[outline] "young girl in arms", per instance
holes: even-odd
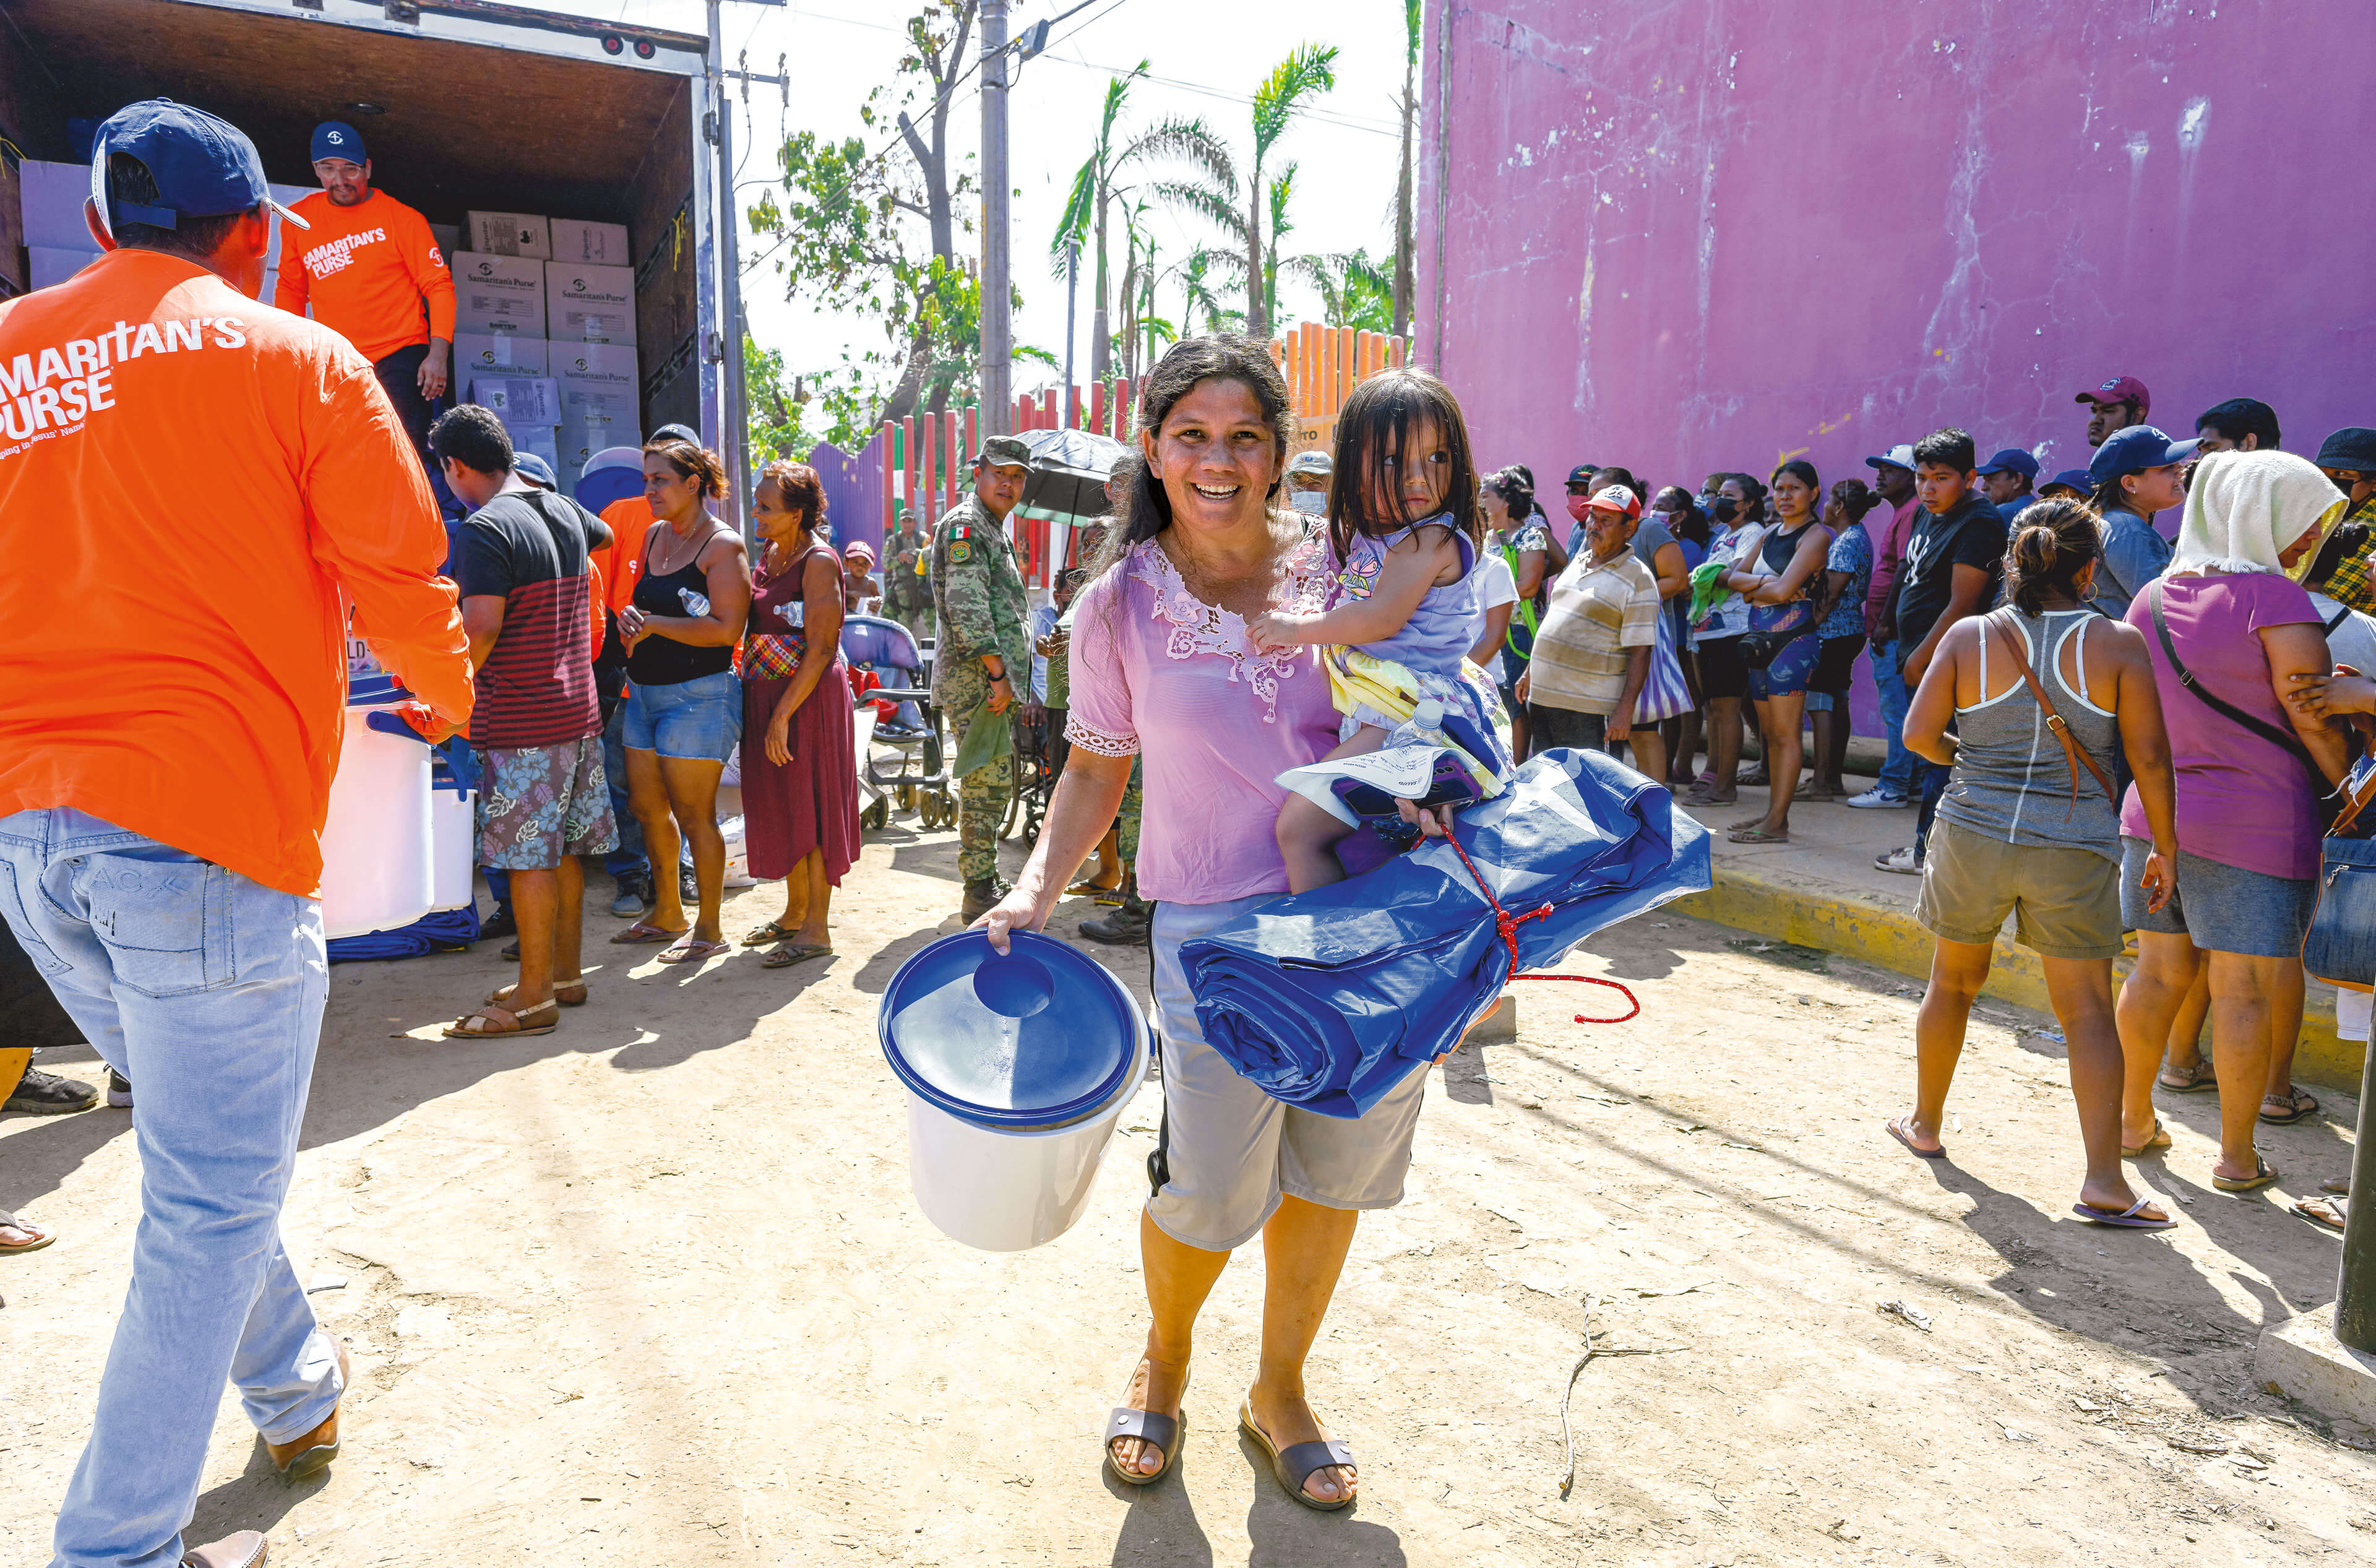
[[[1489,676],[1464,662],[1480,621],[1473,582],[1480,538],[1475,474],[1460,407],[1442,381],[1424,372],[1396,369],[1357,386],[1339,414],[1327,515],[1333,586],[1322,608],[1270,612],[1249,622],[1249,636],[1258,647],[1328,645],[1332,682],[1345,726],[1331,760],[1379,751],[1411,711],[1385,712],[1365,699],[1389,688],[1412,700],[1432,699],[1467,723],[1493,754],[1470,759],[1492,778],[1506,776],[1510,760],[1496,730],[1499,704]],[[1345,874],[1334,849],[1353,827],[1312,799],[1291,793],[1278,818],[1277,834],[1291,890],[1300,893],[1339,881]],[[1379,662],[1349,672],[1348,648]]]

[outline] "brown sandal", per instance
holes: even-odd
[[[553,988],[553,999],[561,1007],[575,1007],[586,1005],[588,994],[586,983],[582,980],[556,984]],[[489,1005],[508,1006],[510,998],[517,992],[516,982],[499,988],[486,999]]]
[[[558,1003],[550,1000],[516,1012],[490,1004],[475,1010],[442,1030],[445,1038],[466,1039],[550,1035],[557,1029]],[[531,1019],[545,1020],[530,1024]]]

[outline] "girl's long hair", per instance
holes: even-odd
[[[1334,468],[1328,503],[1330,541],[1340,560],[1347,555],[1357,534],[1380,539],[1426,519],[1409,516],[1396,462],[1408,435],[1431,421],[1439,427],[1449,463],[1441,510],[1474,547],[1481,542],[1477,481],[1465,420],[1456,398],[1441,380],[1426,371],[1405,368],[1384,371],[1357,385],[1340,410],[1336,425]],[[1372,516],[1370,496],[1389,498],[1390,516]]]

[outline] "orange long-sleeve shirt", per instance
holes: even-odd
[[[301,199],[293,209],[314,226],[308,232],[283,224],[276,307],[302,315],[312,303],[315,320],[345,336],[365,358],[375,362],[402,348],[439,338],[452,341],[457,308],[454,282],[425,220],[419,212],[375,189],[361,204],[340,208],[321,191]]]
[[[0,813],[72,806],[295,895],[314,896],[321,874],[320,836],[345,721],[345,601],[383,665],[442,716],[458,723],[471,709],[471,673],[453,583],[437,574],[448,545],[422,468],[369,362],[338,334],[248,299],[195,262],[156,252],[113,251],[66,282],[0,304]]]
[[[635,493],[610,504],[600,515],[613,532],[613,543],[603,554],[612,610],[623,610],[630,601],[642,572],[644,541],[656,517],[646,496]]]

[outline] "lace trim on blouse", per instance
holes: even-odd
[[[1189,590],[1177,568],[1154,540],[1135,545],[1128,559],[1128,576],[1153,589],[1152,616],[1170,625],[1165,652],[1173,660],[1211,654],[1229,661],[1231,682],[1244,681],[1264,707],[1263,722],[1275,724],[1278,681],[1292,677],[1306,656],[1300,647],[1258,653],[1249,640],[1244,618],[1231,611],[1204,602]],[[1325,594],[1329,564],[1316,535],[1286,557],[1281,608],[1315,609]]]
[[[1140,744],[1135,738],[1120,736],[1087,725],[1078,717],[1070,717],[1066,725],[1066,738],[1073,746],[1098,755],[1115,758],[1134,755],[1139,752]]]

